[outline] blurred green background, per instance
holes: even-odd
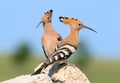
[[[81,69],[87,76],[91,82],[92,83],[119,83],[120,81],[120,61],[109,60],[103,60],[95,59],[92,55],[88,49],[88,48],[85,43],[81,42],[77,51],[74,55],[70,57],[69,62],[73,63]],[[1,53],[0,56],[0,81],[3,81],[8,79],[13,78],[17,76],[28,74],[30,74],[32,73],[34,68],[40,63],[44,60],[45,60],[45,56],[40,56],[40,54],[36,54],[32,53],[32,51],[30,47],[27,43],[23,43],[19,45],[18,46],[13,53]]]

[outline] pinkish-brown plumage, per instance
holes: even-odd
[[[53,27],[52,22],[51,18],[52,20],[52,14],[53,10],[51,10],[49,11],[43,14],[45,15],[42,16],[42,20],[37,26],[38,28],[39,24],[43,23],[44,31],[42,37],[42,46],[46,57],[48,58],[50,56],[52,56],[50,55],[54,52],[56,47],[60,40],[62,40],[61,36],[57,33]]]
[[[97,32],[91,28],[87,27],[88,26],[83,25],[83,23],[77,19],[73,18],[63,17],[59,17],[60,21],[64,23],[65,24],[71,25],[70,26],[70,32],[68,36],[63,40],[62,39],[61,43],[58,44],[59,47],[65,44],[70,44],[76,47],[77,49],[79,42],[79,34],[78,36],[79,31],[83,28],[86,28],[91,30],[95,32]]]
[[[43,64],[39,69],[32,74],[33,75],[41,73],[42,69],[46,69],[47,66],[51,64],[53,64],[57,62],[58,63],[62,62],[66,60],[75,52],[76,52],[77,48],[78,48],[79,40],[78,34],[79,32],[82,28],[86,28],[91,30],[95,32],[97,32],[91,28],[88,27],[82,24],[78,19],[65,17],[59,17],[60,21],[64,23],[65,24],[71,25],[70,26],[70,34],[63,40],[57,45],[56,50]]]

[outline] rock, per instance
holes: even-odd
[[[84,73],[78,68],[73,64],[72,64],[68,62],[64,62],[64,63],[52,65],[50,65],[45,69],[42,70],[42,72],[45,72],[37,75],[30,76],[32,75],[25,75],[19,76],[15,78],[2,82],[0,83],[90,83],[90,82]],[[38,65],[36,69],[35,70],[35,71],[40,68],[40,66],[44,63],[40,63],[42,64]]]
[[[50,76],[54,83],[90,83],[90,82],[84,73],[77,67],[75,65],[68,62],[66,62],[61,64],[49,65],[45,70],[41,71]],[[43,64],[41,64],[34,70],[36,70]]]
[[[50,77],[46,74],[40,74],[32,76],[30,75],[25,75],[19,76],[15,78],[2,82],[0,82],[1,83],[53,83]]]

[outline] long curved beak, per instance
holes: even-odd
[[[88,29],[96,33],[98,32],[93,29],[87,26],[83,25],[83,27]]]
[[[42,21],[41,21],[37,24],[36,28],[38,28],[38,26],[42,23],[44,22]]]

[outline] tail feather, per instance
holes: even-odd
[[[43,65],[36,71],[32,74],[31,75],[31,76],[34,75],[40,74],[43,68],[45,68],[50,64],[43,63]]]

